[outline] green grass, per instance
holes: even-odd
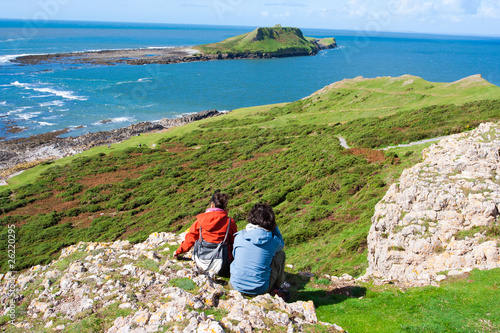
[[[165,133],[150,133],[144,135],[136,136],[120,143],[112,144],[110,149],[107,145],[93,148],[90,150],[85,151],[79,154],[39,165],[33,168],[26,170],[19,175],[8,180],[8,185],[0,187],[0,191],[7,189],[15,189],[35,181],[42,175],[42,173],[51,168],[57,166],[64,166],[78,158],[96,155],[97,154],[109,154],[116,151],[120,151],[132,147],[136,147],[140,144],[151,148],[160,138],[164,137]]]
[[[188,278],[175,278],[170,280],[169,281],[169,285],[174,286],[187,291],[192,291],[197,289],[197,287],[196,283],[192,280]]]
[[[140,257],[141,261],[139,261],[136,265],[137,267],[154,272],[159,272],[160,263],[150,259],[143,256]]]
[[[295,284],[293,292],[292,301],[296,299],[305,300],[313,300],[317,309],[317,315],[319,320],[338,324],[350,333],[365,332],[498,332],[500,328],[500,268],[489,271],[472,271],[469,276],[451,279],[442,282],[440,287],[423,287],[411,288],[403,291],[393,285],[375,286],[371,284],[364,284],[359,287],[343,288],[329,288],[315,284],[304,278],[295,278]],[[345,295],[345,290],[351,291],[349,296]]]

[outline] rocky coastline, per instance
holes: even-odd
[[[224,113],[216,110],[208,110],[172,119],[165,118],[157,122],[143,122],[131,125],[127,127],[112,130],[89,133],[76,137],[60,137],[60,135],[67,133],[68,129],[61,130],[28,137],[3,141],[0,150],[0,184],[6,185],[6,179],[11,175],[45,161],[56,159],[77,154],[94,147],[112,144],[120,142],[141,134],[155,132],[163,131],[172,127],[181,126],[195,121],[220,115]]]
[[[224,52],[213,54],[204,54],[196,49],[188,47],[155,48],[139,49],[106,50],[96,51],[66,53],[29,55],[20,56],[11,60],[11,62],[19,63],[25,65],[31,65],[47,63],[79,64],[108,65],[126,64],[131,65],[162,64],[167,64],[191,62],[217,60],[242,59],[251,59],[302,56],[315,55],[321,50],[335,48],[337,44],[318,44],[317,50],[309,52],[302,50],[268,53],[261,52],[253,53],[244,53]]]

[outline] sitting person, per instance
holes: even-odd
[[[251,210],[248,216],[246,229],[238,232],[235,237],[233,253],[234,259],[230,267],[231,276],[230,279],[230,287],[246,295],[257,295],[270,292],[272,294],[286,292],[286,296],[279,295],[287,301],[289,297],[289,293],[278,288],[285,281],[284,269],[285,263],[284,242],[283,238],[276,224],[274,212],[270,206],[266,204],[256,204]]]
[[[200,237],[200,228],[202,233],[202,237],[206,242],[215,243],[219,243],[223,242],[227,235],[226,241],[228,245],[229,261],[232,261],[232,251],[235,233],[237,232],[237,227],[235,222],[233,219],[229,218],[226,210],[228,202],[228,195],[217,190],[211,198],[209,207],[206,212],[198,215],[196,220],[191,226],[188,233],[185,235],[185,239],[174,253],[174,258],[177,258],[181,254],[189,251]]]

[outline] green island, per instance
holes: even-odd
[[[218,117],[206,119],[160,133],[139,136],[112,147],[98,147],[78,155],[39,165],[11,179],[9,185],[0,188],[0,249],[2,274],[7,271],[7,241],[8,225],[16,225],[16,271],[57,259],[62,248],[83,241],[110,241],[125,239],[135,242],[144,241],[150,233],[163,231],[182,232],[205,210],[211,193],[217,188],[230,194],[229,213],[243,229],[248,211],[255,202],[268,202],[274,207],[279,225],[285,239],[287,259],[287,280],[291,285],[292,300],[314,300],[319,320],[338,324],[350,332],[497,332],[500,328],[499,269],[471,272],[469,276],[443,281],[440,287],[417,287],[404,290],[392,284],[378,286],[368,282],[339,294],[321,274],[361,276],[367,268],[367,237],[375,205],[405,169],[421,161],[421,152],[430,143],[384,151],[379,148],[468,131],[483,122],[500,120],[500,89],[476,75],[451,83],[436,83],[406,74],[400,77],[358,78],[337,82],[295,102],[238,109]],[[341,148],[339,136],[345,138],[351,149]],[[312,277],[301,275],[297,272],[310,272]],[[7,318],[3,317],[0,324],[6,326]]]
[[[319,50],[337,47],[336,46],[335,38],[324,38],[320,39],[312,37],[305,37],[299,28],[287,27],[283,27],[277,25],[273,27],[264,27],[258,28],[248,33],[232,37],[218,43],[199,45],[192,48],[199,50],[203,55],[214,54],[222,54],[241,55],[246,54],[272,56],[276,57],[283,56],[316,54]]]

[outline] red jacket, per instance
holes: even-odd
[[[214,243],[219,243],[223,241],[225,236],[228,223],[227,211],[214,211],[198,214],[196,222],[192,224],[182,243],[176,251],[176,254],[180,254],[189,251],[199,237],[199,229],[201,225],[203,240]],[[234,240],[234,235],[237,231],[237,227],[235,221],[231,218],[227,240],[230,257],[232,260],[232,252]]]

